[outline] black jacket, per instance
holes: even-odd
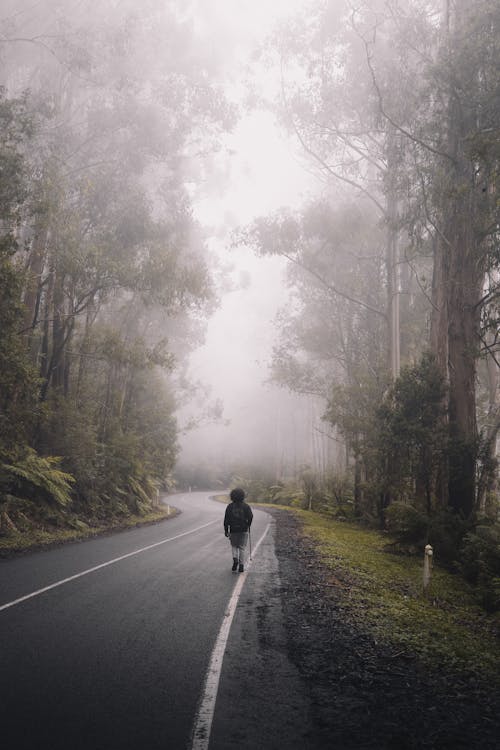
[[[243,501],[238,502],[232,501],[226,508],[224,519],[224,529],[227,534],[228,531],[238,533],[249,531],[253,518],[253,513],[249,505]]]

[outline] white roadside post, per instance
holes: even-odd
[[[425,593],[429,585],[431,579],[433,559],[433,549],[431,545],[427,544],[425,548],[424,560],[423,581],[423,589]]]

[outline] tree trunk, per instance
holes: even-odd
[[[49,374],[52,383],[52,387],[56,389],[62,389],[64,382],[64,355],[63,346],[65,322],[64,317],[64,280],[56,268],[56,274],[54,291],[53,306],[52,343],[52,354],[51,371]]]
[[[464,201],[457,200],[450,234],[452,246],[448,284],[448,341],[449,363],[449,406],[448,410],[450,435],[449,502],[454,511],[469,518],[475,507],[475,479],[477,443],[476,400],[475,393],[479,335],[479,301],[481,297],[483,273],[478,273],[478,254],[472,234],[472,227],[474,215],[469,206],[462,205]]]
[[[464,31],[470,5],[458,0],[452,8],[447,1],[444,5],[444,33],[448,51],[450,70],[445,146],[448,157],[443,157],[441,167],[443,178],[438,189],[441,201],[442,229],[437,240],[433,282],[433,307],[431,331],[431,347],[440,370],[448,385],[448,422],[450,443],[449,447],[448,464],[442,471],[443,482],[447,479],[447,490],[443,491],[442,502],[464,517],[470,517],[475,508],[477,434],[475,390],[480,318],[479,314],[486,259],[477,230],[478,222],[478,188],[476,184],[475,167],[466,149],[467,137],[476,127],[475,113],[471,111],[458,82],[454,80],[453,49],[454,34]]]
[[[362,481],[362,460],[360,455],[358,439],[356,439],[352,447],[354,456],[354,490],[353,494],[354,504],[354,513],[356,517],[361,517],[363,512],[363,496],[361,483]]]
[[[476,506],[477,512],[482,515],[490,515],[489,500],[497,493],[497,441],[500,428],[500,407],[498,403],[498,390],[500,382],[500,369],[493,355],[489,352],[486,356],[486,368],[488,383],[488,412],[481,453],[481,469],[478,479]],[[489,343],[494,344],[491,334]]]
[[[51,315],[54,283],[54,274],[52,269],[48,277],[45,293],[44,316],[42,331],[41,349],[39,354],[40,370],[40,375],[43,381],[47,381],[49,372],[50,354],[50,329],[49,320]]]
[[[449,205],[444,208],[448,216],[443,235],[439,242],[435,261],[433,283],[433,309],[431,329],[431,347],[440,371],[448,385],[447,410],[450,445],[448,466],[443,465],[440,470],[437,491],[443,506],[450,505],[454,511],[466,517],[470,517],[475,505],[475,474],[477,443],[475,388],[479,333],[479,302],[481,295],[483,271],[476,242],[473,236],[474,209],[467,197],[470,192],[470,184],[465,186],[463,176],[456,168],[449,175],[449,184],[455,186]]]
[[[387,192],[386,201],[387,244],[386,251],[388,342],[388,367],[393,379],[398,378],[400,373],[400,300],[399,277],[398,238],[398,213],[396,188],[394,175],[396,174],[398,157],[397,150],[397,140],[392,126],[387,135],[388,147]]]
[[[29,257],[27,269],[27,283],[23,301],[25,308],[23,327],[26,330],[27,334],[31,336],[33,328],[36,323],[36,317],[37,299],[39,295],[42,274],[45,262],[48,233],[48,218],[43,215],[36,220],[34,235],[31,252]]]
[[[95,306],[91,302],[87,309],[85,319],[85,326],[83,335],[80,346],[80,351],[78,365],[78,370],[75,394],[75,400],[78,406],[79,406],[84,393],[82,393],[88,367],[88,357],[90,350],[90,336],[91,328],[95,320],[96,314]]]
[[[389,226],[388,234],[386,263],[387,267],[387,288],[388,310],[388,331],[389,347],[388,360],[389,370],[393,379],[398,378],[400,373],[400,315],[399,304],[400,300],[399,291],[397,248],[397,230],[395,226]],[[393,224],[392,219],[389,224]]]

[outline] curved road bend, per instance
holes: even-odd
[[[187,747],[209,660],[236,578],[230,571],[230,552],[222,531],[223,506],[208,499],[208,493],[192,493],[168,498],[182,513],[171,521],[0,562],[0,738],[4,749],[126,750],[175,750]],[[150,545],[157,545],[8,607],[2,606],[65,579]],[[256,510],[252,537],[259,540],[268,522],[269,515]]]

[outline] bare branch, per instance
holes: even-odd
[[[296,124],[293,114],[288,105],[285,90],[283,68],[283,61],[281,58],[281,86],[283,102],[293,128],[304,150],[317,161],[326,172],[337,179],[350,185],[363,194],[372,202],[374,203],[383,216],[385,217],[386,211],[383,205],[365,188],[360,184],[344,175],[333,170],[318,153],[313,150],[305,141]]]
[[[443,157],[455,164],[454,158],[449,153],[442,151],[427,143],[395,121],[387,112],[385,108],[383,98],[376,76],[372,61],[372,55],[370,51],[370,43],[357,31],[354,19],[352,17],[352,25],[361,40],[364,44],[366,53],[366,59],[372,80],[373,85],[378,99],[380,112],[387,121],[399,132],[428,151],[440,157]]]
[[[343,445],[345,444],[345,440],[344,439],[340,439],[337,437],[328,433],[325,431],[319,429],[319,428],[315,426],[314,425],[313,430],[317,432],[323,436],[331,440],[341,444]]]
[[[386,314],[378,309],[362,301],[352,297],[346,293],[341,291],[334,286],[327,283],[323,277],[313,269],[292,256],[282,252],[282,256],[294,264],[297,265],[309,273],[324,286],[323,287],[332,293],[345,299],[385,319],[386,319]]]
[[[483,351],[487,351],[488,353],[492,358],[498,367],[500,368],[500,363],[496,356],[496,354],[492,347],[488,344],[484,338],[481,333],[478,333],[479,337],[482,343],[484,348]]]
[[[352,138],[360,139],[360,134],[340,130],[321,123],[317,123],[318,127],[338,138],[349,148],[358,153],[361,157],[367,161],[378,171],[384,171],[386,167],[384,163],[381,162],[370,154],[366,144],[356,145],[352,140]]]
[[[434,303],[421,283],[417,272],[412,262],[408,257],[405,248],[405,261],[408,265],[412,271],[415,277],[418,286],[420,290],[425,298],[436,312],[440,311],[439,310],[438,306]]]
[[[92,85],[100,85],[98,82],[87,77],[81,75],[74,70],[68,63],[61,59],[49,45],[42,41],[44,39],[62,39],[65,37],[58,35],[49,35],[40,35],[29,38],[30,37],[15,37],[9,38],[0,36],[0,43],[17,43],[22,42],[34,44],[36,46],[40,46],[56,59],[58,63],[76,78]]]
[[[427,194],[422,174],[418,173],[422,191],[424,208],[427,221],[434,230],[441,240],[446,244],[448,248],[451,248],[451,244],[445,234],[441,231],[437,225],[432,219],[428,209]]]
[[[490,291],[485,295],[475,304],[473,309],[476,310],[486,304],[496,299],[500,296],[500,287],[497,287]]]

